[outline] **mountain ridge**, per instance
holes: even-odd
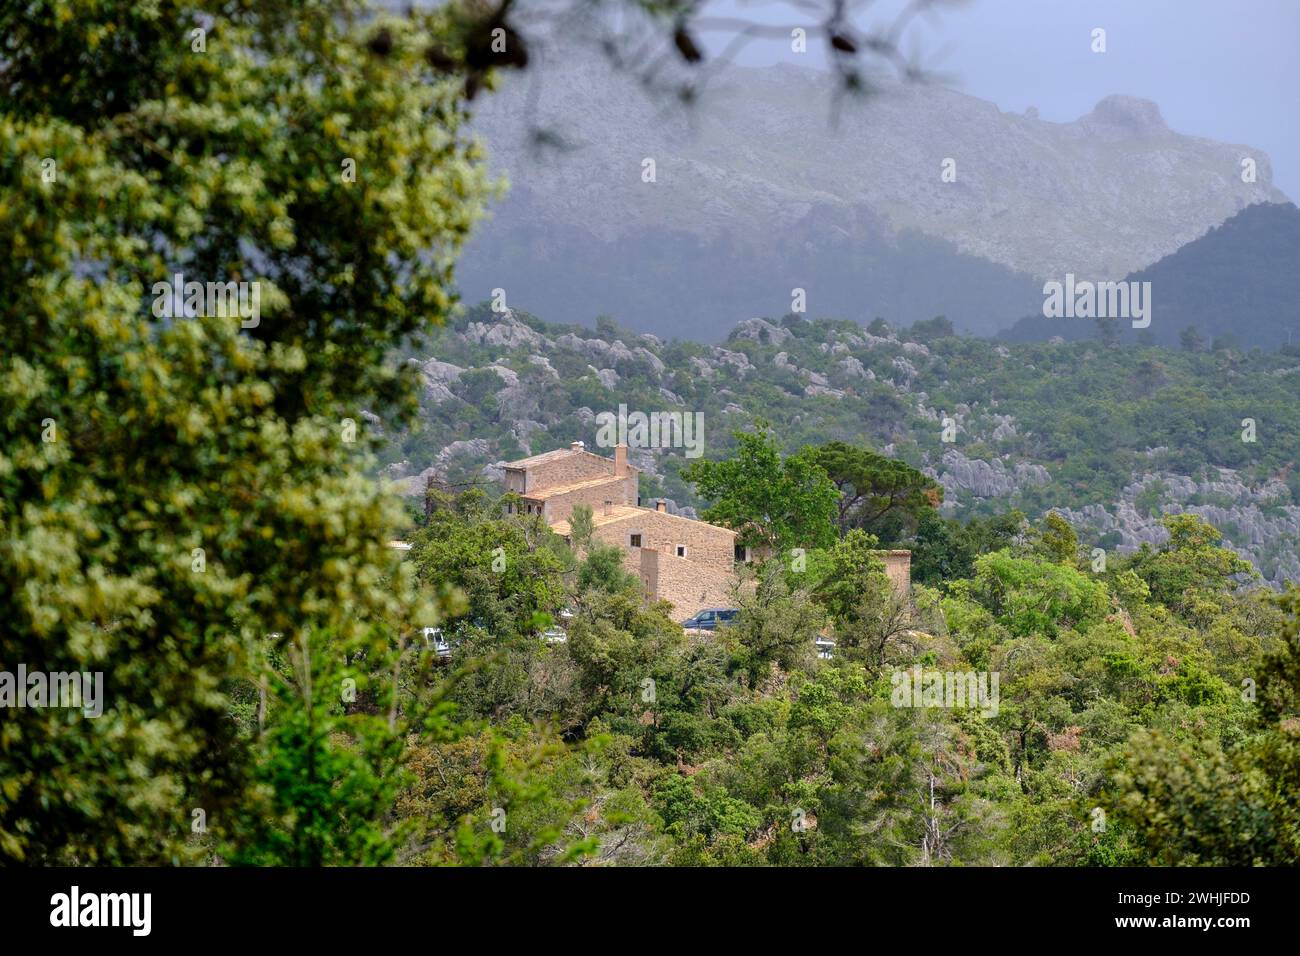
[[[1193,330],[1199,347],[1222,345],[1272,348],[1300,342],[1300,210],[1293,204],[1259,203],[1246,208],[1159,261],[1124,278],[1127,283],[1150,283],[1151,326],[1136,331],[1128,321],[1120,320],[1113,333],[1121,341],[1145,341],[1167,346],[1179,346],[1186,330]],[[1096,322],[1084,319],[1047,319],[1040,310],[1019,320],[997,337],[1008,342],[1044,341],[1056,336],[1068,342],[1098,339],[1102,333]]]
[[[1063,124],[998,109],[997,105],[945,87],[881,81],[879,93],[863,102],[841,102],[836,123],[828,116],[835,102],[832,76],[794,65],[727,70],[705,86],[693,111],[648,99],[631,80],[587,59],[561,57],[542,73],[535,101],[524,86],[509,86],[483,104],[474,127],[487,141],[492,168],[508,174],[513,190],[469,245],[458,272],[464,298],[478,300],[500,287],[544,314],[589,320],[606,313],[639,330],[717,340],[727,331],[712,318],[730,297],[731,313],[772,314],[801,287],[813,312],[904,324],[944,313],[965,331],[991,335],[1033,306],[1043,279],[1070,273],[1116,279],[1153,263],[1252,203],[1287,200],[1272,184],[1268,155],[1247,146],[1219,143],[1169,130],[1154,103],[1129,96],[1107,96],[1080,118]],[[581,145],[533,161],[522,130],[539,125]],[[643,288],[667,276],[678,293],[670,307],[647,300]],[[1256,182],[1242,183],[1242,159],[1255,161]],[[655,182],[642,182],[645,160],[654,160]],[[944,160],[954,161],[955,181],[943,182]]]

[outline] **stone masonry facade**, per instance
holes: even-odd
[[[613,460],[587,452],[580,441],[565,449],[560,449],[510,463],[505,466],[505,490],[520,494],[524,512],[541,514],[549,524],[567,520],[577,504],[586,504],[598,511],[606,506],[636,505],[638,498],[638,469],[628,463],[626,446],[617,447]]]
[[[556,533],[568,538],[573,507],[585,503],[593,509],[593,540],[623,548],[626,568],[640,576],[647,600],[666,600],[673,605],[672,619],[682,621],[703,609],[733,607],[737,556],[736,531],[667,512],[662,501],[653,508],[639,507],[638,470],[627,462],[627,446],[616,446],[613,460],[588,452],[580,441],[565,449],[558,449],[505,465],[505,490],[519,494],[522,512],[541,515]],[[894,587],[904,594],[910,587],[910,551],[895,550],[880,553]]]

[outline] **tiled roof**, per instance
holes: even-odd
[[[570,448],[559,448],[543,453],[507,463],[504,467],[514,469],[524,468],[561,459],[574,454],[583,454],[583,451],[576,451]]]
[[[607,510],[602,507],[594,508],[592,527],[597,528],[646,515],[655,514],[677,521],[688,522],[699,525],[703,525],[734,536],[735,532],[730,529],[689,518],[664,512],[658,512],[654,509],[623,505],[615,505]],[[552,523],[551,529],[562,536],[568,536],[570,532],[569,522],[563,520]]]
[[[610,475],[601,477],[554,485],[523,493],[521,497],[534,501],[544,501],[550,498],[580,489],[596,487],[607,484],[613,484],[627,479]]]
[[[615,505],[606,511],[603,507],[594,509],[593,518],[593,527],[599,527],[625,519],[648,510],[629,505]],[[570,532],[570,521],[562,520],[551,524],[551,529],[562,536],[567,536]]]

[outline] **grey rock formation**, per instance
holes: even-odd
[[[666,367],[661,359],[651,351],[643,347],[638,347],[633,350],[634,356],[640,359],[649,365],[655,375],[662,375]]]
[[[621,362],[631,361],[636,354],[622,342],[617,340],[608,342],[598,339],[585,339],[570,333],[566,333],[556,338],[554,343],[556,347],[577,352],[591,360],[611,367]]]
[[[895,358],[892,363],[893,367],[901,374],[895,376],[895,382],[906,388],[916,377],[918,373],[916,367],[908,360],[900,356]]]
[[[531,419],[520,419],[515,421],[511,428],[512,434],[529,455],[547,449],[533,446],[537,434],[547,432],[547,425]]]
[[[529,355],[528,361],[539,368],[545,374],[554,379],[559,379],[559,374],[550,363],[549,359],[541,355]]]
[[[527,385],[522,385],[517,382],[513,385],[502,389],[496,393],[495,399],[500,419],[504,421],[516,421],[533,417],[539,412],[539,396],[537,391]]]
[[[990,461],[968,458],[959,451],[949,450],[944,453],[941,468],[925,470],[945,488],[945,499],[952,500],[965,493],[984,498],[1008,497],[1030,485],[1047,484],[1051,475],[1040,465],[1021,461],[1008,468],[1001,458]]]
[[[874,380],[874,374],[865,368],[860,360],[854,357],[850,356],[838,362],[838,367],[842,369],[847,375],[857,378],[865,378],[870,380]]]
[[[729,366],[738,374],[743,375],[754,367],[745,353],[732,351],[719,347],[714,347],[711,352],[716,362]]]
[[[820,384],[810,384],[804,387],[804,394],[809,397],[825,396],[836,397],[843,397],[846,393],[842,390],[825,386]]]
[[[410,497],[423,495],[430,477],[436,478],[445,475],[449,466],[456,462],[471,464],[487,455],[490,447],[485,439],[457,440],[442,448],[436,456],[433,464],[414,475],[409,474],[410,462],[402,462],[400,470],[405,473],[400,477],[394,475],[394,486],[400,494]]]
[[[424,382],[423,393],[425,400],[431,404],[438,404],[442,402],[456,399],[449,386],[456,381],[465,370],[458,366],[432,358],[422,363],[416,363],[419,367]]]
[[[1290,503],[1290,494],[1285,484],[1274,479],[1253,487],[1242,481],[1235,471],[1223,467],[1201,479],[1169,473],[1145,474],[1123,489],[1119,500],[1108,505],[1089,505],[1078,509],[1062,508],[1057,509],[1073,526],[1097,535],[1118,536],[1117,551],[1129,552],[1144,544],[1159,545],[1169,538],[1159,519],[1163,514],[1196,513],[1224,533],[1226,545],[1251,562],[1274,584],[1300,578],[1300,562],[1296,558],[1295,542],[1300,540],[1300,507]],[[1144,500],[1140,508],[1137,499],[1141,495]]]
[[[629,450],[629,459],[632,465],[651,477],[659,477],[661,473],[658,468],[657,460],[655,451],[648,448],[637,447]]]
[[[754,318],[738,323],[732,333],[732,338],[748,339],[764,344],[769,344],[779,346],[791,337],[791,333],[787,330],[760,318]]]
[[[545,345],[545,341],[541,335],[514,318],[513,314],[508,311],[502,314],[499,321],[491,324],[477,322],[469,324],[464,333],[468,339],[478,344],[511,348],[526,346],[537,349]]]
[[[506,366],[498,364],[494,364],[484,367],[496,373],[507,387],[513,387],[519,385],[519,378],[518,373]]]

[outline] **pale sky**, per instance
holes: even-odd
[[[1069,121],[1089,112],[1099,100],[1113,93],[1155,100],[1169,126],[1178,132],[1263,149],[1272,159],[1275,184],[1293,200],[1300,198],[1300,118],[1296,107],[1300,81],[1300,0],[970,0],[914,22],[907,36],[919,46],[922,61],[932,69],[955,75],[954,87],[1016,113],[1035,105],[1044,120]],[[797,3],[766,0],[710,0],[703,16],[738,16],[772,25],[808,22]],[[736,59],[739,64],[759,66],[785,60],[811,66],[824,61],[821,45],[810,38],[808,54],[792,54],[788,39],[756,40]],[[890,22],[905,0],[877,0],[856,5],[855,22],[869,27]],[[1106,53],[1092,53],[1091,34],[1096,26],[1106,30]],[[715,52],[725,38],[704,34],[699,39]]]

